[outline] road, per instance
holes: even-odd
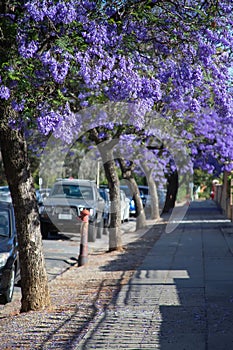
[[[49,235],[48,239],[43,240],[44,253],[47,273],[48,275],[48,279],[50,280],[54,278],[58,275],[62,273],[71,266],[77,263],[79,252],[80,239],[80,235],[72,236],[67,235],[63,234],[59,234],[55,235]]]
[[[71,266],[77,263],[78,258],[79,254],[80,242],[80,234],[62,234],[61,233],[54,235],[49,235],[48,239],[44,239],[43,242],[44,252],[47,272],[48,274],[48,279],[50,280],[54,278],[58,275],[62,273]],[[103,234],[101,238],[96,240],[95,242],[88,242],[88,252],[90,253],[95,250],[101,249],[108,250],[108,242],[109,236]],[[121,228],[123,233],[129,231],[135,231],[135,218],[130,218],[129,222],[123,223]]]

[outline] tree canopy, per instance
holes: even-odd
[[[171,121],[188,143],[198,166],[209,167],[211,157],[217,158],[221,164],[232,159],[231,135],[232,101],[230,71],[232,56],[232,33],[230,29],[232,24],[231,1],[176,1],[121,1],[111,2],[34,0],[34,1],[15,1],[5,9],[1,27],[1,77],[0,96],[3,102],[11,103],[12,108],[19,112],[19,119],[10,121],[13,125],[36,128],[43,134],[53,133],[67,142],[82,128],[83,120],[76,116],[77,112],[96,103],[115,102],[127,102],[132,108],[127,120],[140,129],[145,126],[145,114],[155,109],[161,118]],[[112,129],[111,118],[98,115],[99,122]],[[8,46],[9,40],[14,42],[7,54],[4,48]],[[91,120],[89,127],[93,126]]]

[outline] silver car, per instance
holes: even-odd
[[[86,209],[90,212],[89,221],[89,230],[88,235],[89,241],[95,241],[97,234],[97,229],[100,237],[100,231],[103,227],[103,215],[105,202],[100,195],[94,182],[89,180],[75,179],[61,179],[56,181],[48,197],[44,199],[44,203],[40,213],[41,229],[42,237],[47,238],[49,232],[65,232],[80,233],[81,222],[79,219],[81,211]]]

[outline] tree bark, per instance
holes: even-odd
[[[131,161],[129,165],[127,165],[125,160],[123,158],[119,158],[118,160],[120,165],[121,170],[123,179],[127,180],[129,184],[133,199],[135,203],[136,211],[136,230],[143,228],[146,226],[146,219],[144,210],[142,202],[140,195],[140,192],[137,184],[132,174],[133,167],[133,163]]]
[[[111,204],[111,215],[109,233],[109,251],[118,250],[122,250],[122,241],[121,222],[120,199],[120,185],[118,175],[116,171],[115,163],[113,155],[113,151],[111,147],[106,147],[108,146],[102,144],[97,146],[101,155],[105,172],[106,177],[108,182],[109,191]]]
[[[118,175],[116,169],[115,162],[113,154],[113,149],[115,145],[119,142],[118,139],[103,140],[99,138],[97,127],[89,131],[89,136],[90,140],[94,141],[100,153],[102,159],[103,165],[108,184],[111,206],[110,210],[111,212],[109,232],[109,251],[122,250],[122,242],[121,221],[120,198],[120,185]]]
[[[167,182],[167,191],[165,203],[163,211],[163,213],[167,213],[172,209],[175,207],[175,203],[177,195],[179,183],[178,182],[178,173],[179,172],[175,171],[170,174],[169,174]]]
[[[159,201],[156,183],[155,182],[152,176],[152,169],[151,169],[147,166],[146,162],[141,162],[141,165],[144,172],[146,176],[147,182],[149,189],[149,193],[151,197],[151,208],[150,219],[155,220],[156,220],[160,219],[159,206]]]
[[[23,135],[20,131],[12,129],[8,126],[7,115],[14,112],[9,109],[0,108],[1,114],[3,118],[0,124],[0,144],[5,172],[7,180],[10,190],[15,213],[16,225],[19,248],[20,269],[21,277],[21,290],[22,294],[21,305],[21,312],[26,312],[32,310],[38,310],[43,309],[50,305],[50,299],[47,276],[44,259],[38,211],[33,180],[30,170],[30,166],[27,153],[27,145]]]

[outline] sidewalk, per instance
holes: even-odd
[[[4,306],[0,311],[0,350],[21,349],[39,350],[50,349],[65,349],[69,350],[74,349],[94,321],[106,308],[114,299],[118,293],[122,285],[127,284],[136,269],[142,262],[146,255],[154,244],[159,238],[163,229],[164,224],[158,224],[153,228],[152,221],[147,221],[148,226],[147,228],[135,231],[131,222],[124,226],[124,230],[122,238],[124,247],[123,253],[118,251],[107,252],[108,246],[108,237],[104,235],[98,243],[96,248],[90,244],[88,258],[88,262],[85,266],[79,267],[75,265],[71,267],[63,273],[59,275],[49,283],[52,304],[51,308],[38,312],[32,312],[20,314],[20,292],[15,296],[12,302]]]
[[[152,349],[175,350],[226,350],[233,349],[233,225],[227,221],[212,201],[192,202],[184,221],[170,234],[164,233],[148,254],[127,285],[123,286],[115,301],[98,318],[76,349]]]
[[[130,233],[125,233],[125,253],[97,251],[90,256],[87,266],[79,268],[74,266],[50,283],[53,307],[48,311],[18,314],[19,301],[7,306],[5,314],[0,314],[0,349],[38,349],[42,350],[49,349],[63,350],[118,349],[207,350],[230,350],[233,346],[233,225],[227,220],[213,201],[192,202],[184,219],[171,233],[165,233],[166,221],[156,224],[146,232]]]

